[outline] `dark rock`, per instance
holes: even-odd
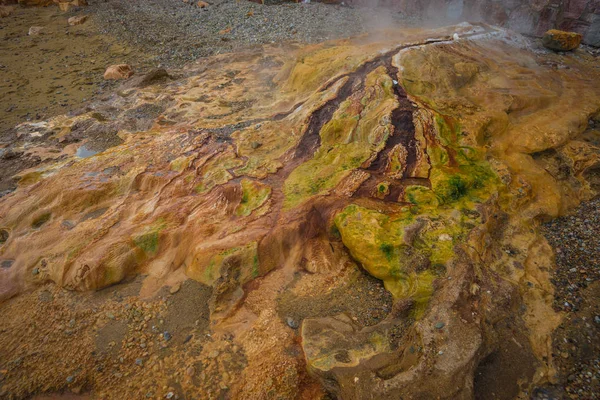
[[[155,69],[143,75],[134,77],[129,80],[122,85],[120,89],[122,90],[134,88],[142,88],[154,84],[162,83],[166,81],[171,78],[165,69],[159,68],[160,69]]]
[[[0,229],[0,245],[5,243],[8,239],[9,238],[9,234],[8,230],[4,229]]]
[[[299,325],[298,321],[297,321],[291,317],[287,317],[286,320],[287,325],[291,328],[293,329],[297,329],[299,326]]]

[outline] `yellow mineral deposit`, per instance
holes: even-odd
[[[130,109],[148,102],[168,102],[169,106],[146,132],[119,132],[124,143],[88,158],[73,159],[23,173],[20,188],[0,201],[0,259],[14,260],[10,268],[0,268],[0,298],[11,298],[49,281],[75,291],[100,290],[133,275],[149,276],[155,282],[166,282],[178,272],[211,287],[211,335],[226,334],[245,354],[245,367],[228,387],[231,398],[264,398],[269,390],[290,399],[323,393],[309,384],[315,376],[327,390],[344,399],[425,398],[471,398],[474,368],[500,339],[493,324],[506,318],[521,318],[519,333],[535,358],[536,374],[526,385],[552,380],[554,371],[548,343],[561,318],[552,310],[552,253],[538,230],[539,221],[562,214],[597,193],[599,186],[588,178],[600,161],[600,151],[580,138],[600,110],[600,71],[592,57],[580,52],[575,57],[530,49],[525,39],[487,26],[465,24],[444,29],[391,31],[374,39],[369,36],[297,48],[270,47],[228,55],[219,55],[187,68],[184,79],[127,91]],[[298,327],[294,320],[283,321],[276,312],[281,293],[329,292],[343,275],[361,268],[382,281],[394,298],[394,308],[377,324],[363,327],[346,315],[314,314]],[[62,135],[90,114],[49,120],[50,127]],[[302,352],[287,351],[293,345],[293,329],[300,328]],[[116,393],[110,385],[94,388],[96,394]],[[183,391],[191,390],[191,380],[180,381]],[[548,160],[547,151],[559,156]]]

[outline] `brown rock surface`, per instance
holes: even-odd
[[[0,18],[7,17],[12,14],[14,10],[13,7],[5,6],[0,6]]]
[[[130,65],[124,64],[120,64],[116,65],[109,66],[106,70],[104,74],[104,79],[111,80],[129,79],[134,74],[133,70]]]
[[[74,16],[69,18],[68,20],[68,24],[71,26],[80,25],[86,22],[88,18],[88,16],[86,15],[80,15],[78,16]]]
[[[571,51],[579,47],[581,43],[582,39],[582,35],[578,33],[574,32],[568,32],[557,30],[550,30],[543,34],[542,41],[543,45],[548,48],[552,50],[559,51]]]
[[[25,6],[33,6],[46,7],[52,5],[54,1],[52,0],[18,0],[18,4]]]
[[[29,29],[28,34],[30,36],[36,36],[42,33],[44,28],[42,27],[36,26],[34,26]]]
[[[561,215],[598,192],[593,175],[600,163],[600,150],[581,138],[600,111],[600,77],[594,56],[533,51],[531,41],[487,26],[465,24],[436,30],[408,30],[302,47],[273,46],[209,58],[186,68],[182,78],[145,86],[127,87],[105,101],[103,107],[120,109],[119,145],[85,158],[62,152],[53,163],[21,172],[18,190],[0,199],[0,296],[3,300],[0,342],[1,397],[26,397],[40,391],[88,388],[99,398],[187,398],[201,392],[205,398],[323,398],[327,395],[347,399],[439,398],[460,399],[500,387],[509,397],[526,396],[532,387],[556,379],[550,339],[562,316],[553,309],[552,250],[539,231],[540,220]],[[105,126],[89,113],[47,120],[48,131],[67,140],[88,124]],[[33,155],[45,149],[28,148]]]
[[[61,1],[58,3],[59,9],[63,12],[68,12],[72,7],[73,6],[71,2],[67,2]]]

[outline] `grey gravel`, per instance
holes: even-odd
[[[286,321],[287,325],[291,328],[293,329],[297,329],[299,327],[299,323],[294,318],[288,317],[287,316]]]
[[[555,287],[555,300],[554,305],[557,310],[564,311],[577,311],[582,300],[581,290],[586,288],[593,282],[600,280],[600,241],[597,236],[600,231],[600,198],[581,204],[574,214],[556,219],[544,225],[543,231],[549,243],[555,250],[557,269],[553,272],[552,281]]]
[[[536,400],[581,399],[591,400],[600,399],[600,324],[600,242],[597,237],[600,230],[600,198],[582,204],[573,214],[556,219],[544,226],[543,231],[556,256],[556,267],[552,274],[555,291],[554,307],[558,311],[566,312],[564,320],[554,333],[552,350],[554,364],[558,372],[558,382],[554,385],[549,385],[535,389],[532,398]]]
[[[263,5],[247,1],[224,0],[210,1],[209,7],[202,9],[196,6],[197,0],[186,3],[181,0],[150,0],[138,1],[107,0],[91,2],[86,12],[92,14],[96,24],[102,31],[154,55],[157,66],[176,67],[201,57],[237,50],[255,45],[286,42],[315,43],[331,39],[351,36],[386,27],[412,25],[416,19],[381,9],[355,8],[339,5],[316,3],[300,3],[286,2],[278,4]]]

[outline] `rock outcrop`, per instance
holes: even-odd
[[[134,72],[131,66],[126,64],[120,64],[116,65],[112,65],[107,68],[104,74],[104,79],[109,80],[116,80],[127,79],[133,76]]]
[[[319,398],[323,388],[337,398],[353,399],[438,398],[472,399],[477,368],[490,353],[509,351],[523,368],[503,381],[507,391],[521,392],[555,377],[549,338],[562,319],[552,308],[552,251],[538,231],[539,220],[555,217],[598,193],[600,150],[584,138],[590,135],[588,120],[600,120],[600,72],[592,55],[532,51],[533,42],[484,25],[462,25],[430,31],[408,30],[299,48],[274,47],[212,57],[183,71],[185,77],[156,84],[130,86],[81,115],[51,119],[42,133],[66,138],[84,124],[90,128],[107,123],[92,115],[124,108],[133,121],[152,114],[151,122],[138,130],[127,124],[118,132],[123,143],[88,158],[75,158],[66,150],[44,167],[21,172],[19,189],[0,199],[0,262],[9,261],[0,271],[0,298],[9,299],[48,281],[75,291],[99,290],[139,274],[147,276],[144,285],[158,288],[175,274],[184,274],[211,290],[208,303],[211,337],[243,352],[243,366],[226,385],[201,391],[213,399],[226,392],[232,398],[265,398],[276,393],[286,398]],[[374,315],[356,315],[348,305],[356,295],[375,296],[375,290],[352,286],[361,268],[382,282],[394,300]],[[198,391],[192,378],[180,381],[182,392]],[[118,395],[135,398],[133,382]],[[8,381],[1,389],[16,392],[19,382]],[[100,394],[113,390],[106,385],[93,389]]]
[[[69,18],[68,20],[68,24],[71,26],[80,25],[86,22],[88,18],[88,16],[86,15],[80,15],[78,16],[74,16]]]
[[[582,35],[578,33],[572,32],[567,32],[556,30],[549,30],[543,35],[542,42],[544,46],[550,49],[558,51],[571,51],[579,47],[582,39]]]

